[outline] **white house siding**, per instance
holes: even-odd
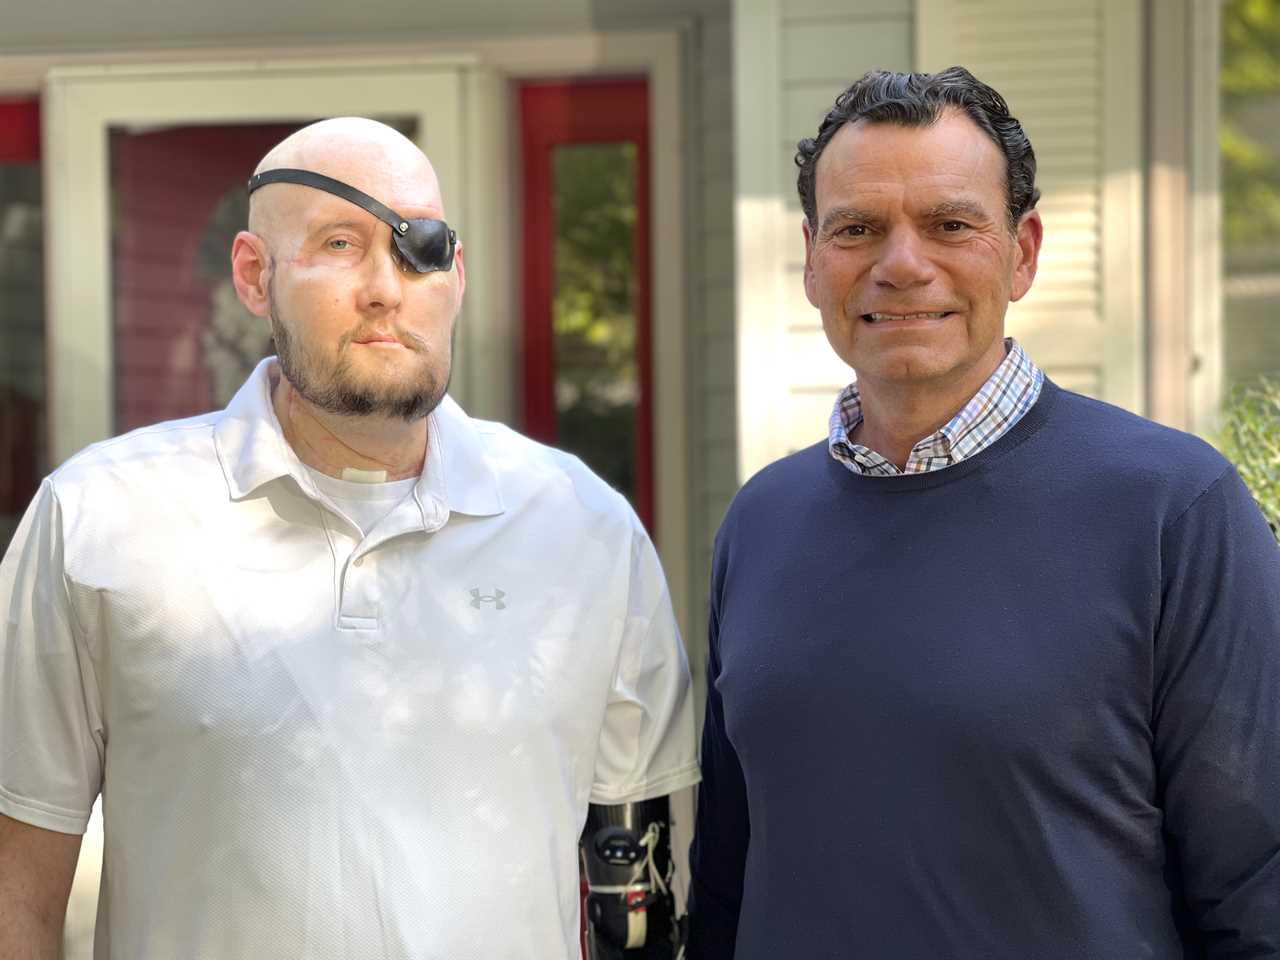
[[[738,385],[739,471],[744,479],[771,460],[821,439],[835,394],[852,379],[852,372],[830,351],[817,312],[805,299],[802,283],[804,249],[793,159],[798,139],[814,135],[838,93],[869,69],[910,70],[913,63],[914,12],[911,0],[735,0],[735,54],[742,60],[735,69],[738,127],[735,132],[739,230],[737,260],[739,381]]]
[[[691,57],[699,64],[696,74],[698,111],[691,125],[691,139],[696,147],[696,165],[690,169],[692,226],[691,265],[699,281],[692,284],[690,310],[690,369],[695,372],[691,393],[698,401],[691,411],[690,462],[698,489],[689,511],[692,530],[691,603],[692,617],[686,641],[700,705],[704,690],[709,572],[713,537],[726,507],[737,488],[735,393],[734,268],[731,43],[730,19],[727,7],[720,15],[705,18],[691,45]]]
[[[801,448],[823,437],[835,395],[853,378],[851,370],[833,353],[822,330],[819,314],[808,302],[803,291],[804,248],[801,233],[803,214],[795,187],[796,171],[794,160],[798,139],[814,136],[823,117],[831,109],[836,95],[869,69],[910,70],[913,64],[913,13],[911,0],[865,0],[853,3],[830,0],[803,0],[784,3],[781,24],[782,54],[782,141],[780,145],[781,186],[785,203],[785,272],[783,281],[786,310],[784,372],[788,393],[781,427],[787,450]]]

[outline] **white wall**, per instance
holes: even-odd
[[[908,0],[735,0],[735,170],[737,181],[737,289],[739,470],[742,480],[772,460],[823,438],[834,397],[852,378],[852,371],[834,356],[822,332],[819,314],[805,299],[802,283],[803,264],[802,215],[795,187],[794,155],[798,139],[816,134],[820,122],[840,92],[869,69],[910,70],[913,63],[913,3]]]
[[[691,320],[690,369],[697,371],[693,393],[699,400],[691,412],[691,465],[700,485],[690,510],[694,555],[691,590],[693,618],[686,638],[699,706],[704,692],[709,569],[713,536],[737,487],[735,392],[734,269],[731,53],[730,19],[725,15],[704,21],[694,56],[701,62],[698,97],[700,108],[691,135],[697,150],[697,166],[691,170],[691,212],[698,222],[693,229],[692,266],[698,276],[689,312]]]
[[[803,289],[804,248],[801,233],[802,212],[795,184],[796,167],[793,160],[798,139],[814,136],[838,94],[868,69],[904,71],[913,69],[913,13],[911,0],[861,0],[857,3],[842,3],[837,0],[796,0],[784,3],[782,22],[780,188],[786,204],[783,229],[785,270],[783,278],[786,323],[782,361],[787,390],[780,428],[788,452],[826,437],[827,423],[836,394],[853,379],[852,371],[833,353],[822,330],[820,315],[806,300]]]

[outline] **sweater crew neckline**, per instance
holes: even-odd
[[[895,493],[927,489],[944,485],[961,479],[998,460],[1035,434],[1046,423],[1063,391],[1046,374],[1039,398],[1014,426],[987,448],[956,464],[928,472],[887,476],[877,476],[855,473],[831,457],[825,441],[821,444],[823,456],[828,460],[828,468],[842,475],[842,482],[850,483],[867,492]]]

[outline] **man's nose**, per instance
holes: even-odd
[[[879,285],[900,289],[926,284],[934,279],[935,269],[925,250],[925,240],[912,227],[900,227],[891,231],[885,239],[872,272],[872,279]]]
[[[375,240],[362,265],[364,272],[364,281],[360,289],[360,309],[371,311],[387,311],[397,308],[401,304],[403,276],[398,255],[392,250],[389,235]]]

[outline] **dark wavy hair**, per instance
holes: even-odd
[[[817,136],[799,140],[795,161],[798,167],[797,186],[804,213],[812,229],[816,227],[815,173],[818,160],[828,143],[845,124],[863,120],[907,126],[925,126],[935,122],[946,107],[961,110],[996,144],[1007,161],[1006,196],[1009,227],[1014,230],[1023,214],[1036,206],[1041,192],[1035,185],[1036,163],[1034,151],[1019,121],[1010,114],[1004,98],[991,87],[978,80],[964,67],[954,66],[936,74],[869,71],[840,94],[820,125]]]

